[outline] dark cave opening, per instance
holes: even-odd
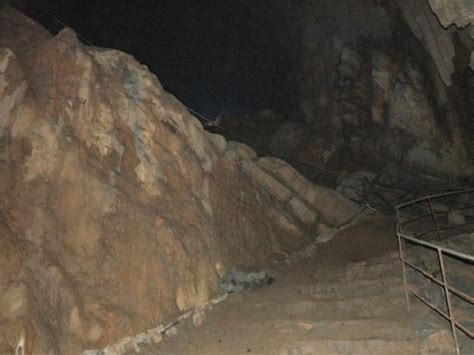
[[[278,107],[284,98],[282,92],[286,82],[290,57],[285,47],[292,42],[285,23],[287,10],[285,2],[273,4],[267,0],[220,2],[211,0],[182,2],[170,0],[161,1],[147,0],[138,2],[130,1],[106,1],[86,2],[74,0],[70,1],[26,1],[20,9],[55,33],[66,25],[72,27],[84,41],[102,47],[118,49],[133,55],[155,73],[166,89],[195,110],[213,118],[222,113],[242,114],[263,109]]]

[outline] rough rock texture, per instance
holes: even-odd
[[[432,9],[436,14],[439,20],[445,29],[448,29],[453,24],[458,28],[461,40],[462,40],[471,53],[470,60],[470,66],[474,71],[474,29],[472,26],[474,23],[474,2],[467,0],[428,0]]]
[[[271,159],[258,159],[250,148],[204,131],[201,126],[174,97],[166,93],[154,76],[127,54],[82,45],[71,30],[65,29],[54,37],[35,23],[7,6],[0,10],[0,281],[0,352],[12,351],[18,344],[25,342],[26,353],[74,354],[85,348],[100,348],[125,336],[142,332],[204,303],[217,292],[217,280],[230,268],[257,268],[273,258],[299,248],[314,239],[319,223],[338,225],[348,220],[357,212],[354,206],[332,191],[313,186],[281,160],[274,171]]]
[[[399,0],[400,6],[404,17],[414,33],[422,42],[430,54],[443,81],[448,86],[452,86],[452,75],[456,70],[454,61],[455,53],[455,41],[454,34],[464,28],[474,23],[474,2],[467,0],[429,0],[425,1]],[[467,48],[472,52],[470,66],[474,70],[474,52],[472,46],[474,46],[474,36],[471,30],[469,34],[464,41]]]
[[[288,142],[300,139],[298,143],[292,143],[292,148],[301,147],[297,153],[293,153],[292,159],[318,166],[327,166],[336,171],[344,170],[354,172],[364,169],[378,174],[383,173],[399,176],[413,172],[437,176],[463,177],[472,173],[473,169],[466,147],[467,143],[462,131],[461,116],[454,111],[440,109],[435,98],[436,90],[432,85],[431,79],[419,62],[404,52],[396,53],[373,42],[361,41],[342,49],[335,72],[335,79],[328,102],[329,109],[325,111],[326,118],[319,115],[313,116],[313,122],[292,130],[282,130],[273,138],[285,143],[284,137],[288,137]],[[297,132],[306,132],[304,137]],[[313,104],[318,105],[317,96]]]
[[[390,2],[360,0],[352,1],[307,1],[295,21],[300,30],[300,45],[299,62],[293,76],[297,104],[290,111],[288,122],[281,125],[279,130],[275,132],[269,149],[277,155],[307,164],[311,167],[296,166],[307,175],[324,175],[325,180],[336,181],[340,170],[354,172],[363,169],[377,173],[388,170],[402,176],[406,170],[437,176],[463,177],[472,172],[471,150],[472,140],[465,132],[470,124],[469,113],[464,117],[465,104],[459,92],[470,84],[460,83],[460,79],[453,85],[453,74],[459,74],[461,69],[456,67],[455,60],[462,62],[453,39],[457,28],[443,28],[427,0],[402,0]],[[470,29],[466,28],[461,37],[469,37]],[[459,8],[453,5],[451,11]]]
[[[436,16],[432,11],[427,1],[421,1],[399,0],[403,15],[415,35],[422,41],[433,60],[444,83],[448,86],[452,85],[451,75],[455,72],[454,61],[455,53],[453,37],[454,29],[446,30],[441,26]]]
[[[432,9],[437,15],[442,25],[446,28],[453,24],[460,28],[467,26],[474,23],[474,3],[469,0],[428,0],[430,5]]]
[[[447,1],[409,0],[388,1],[366,0],[343,1],[309,0],[288,7],[293,26],[295,67],[290,78],[292,93],[287,95],[292,105],[286,108],[284,122],[273,121],[271,125],[256,114],[252,120],[257,128],[253,132],[267,132],[272,134],[271,142],[256,138],[257,133],[247,134],[236,126],[228,129],[261,148],[289,161],[310,179],[334,187],[341,176],[363,170],[379,175],[388,174],[387,181],[408,180],[414,186],[413,176],[426,178],[431,181],[465,182],[474,171],[474,143],[472,114],[474,107],[474,71],[469,70],[469,52],[474,50],[474,27],[468,26],[471,3],[464,0]],[[448,18],[457,21],[455,26],[445,27]]]
[[[336,108],[332,116],[333,126],[338,127],[343,136],[340,149],[348,150],[352,153],[350,159],[360,162],[366,157],[370,157],[372,161],[364,164],[373,171],[381,171],[377,166],[386,168],[393,164],[433,174],[461,175],[465,173],[467,158],[459,129],[459,123],[455,121],[455,117],[443,115],[438,111],[427,89],[429,83],[419,66],[412,62],[402,63],[394,56],[373,47],[370,51],[348,49],[342,53],[339,69],[339,82]],[[445,130],[446,120],[451,120],[449,130]]]
[[[316,120],[325,119],[325,112],[331,110],[331,98],[334,82],[337,78],[334,75],[337,67],[340,54],[346,44],[351,43],[361,37],[375,38],[381,40],[390,37],[394,24],[389,14],[385,8],[371,0],[346,1],[342,0],[312,0],[301,2],[300,11],[295,13],[293,22],[299,37],[296,40],[299,45],[299,58],[293,79],[294,92],[297,96],[298,116],[312,124]]]

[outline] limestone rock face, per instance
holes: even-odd
[[[469,50],[471,51],[470,66],[474,71],[474,31],[472,25],[474,22],[474,2],[467,0],[428,0],[433,11],[437,16],[443,27],[447,29],[454,24],[458,29],[461,39]]]
[[[413,32],[422,42],[432,58],[444,83],[448,86],[452,85],[451,75],[455,72],[454,61],[455,53],[453,35],[453,29],[449,30],[445,30],[440,24],[437,17],[432,11],[427,1],[418,1],[400,0],[400,5],[403,15]]]
[[[472,173],[473,167],[468,152],[469,141],[463,134],[461,121],[462,117],[454,111],[444,111],[439,109],[434,96],[443,92],[436,90],[420,64],[413,60],[401,59],[397,54],[365,42],[364,46],[355,44],[342,49],[336,72],[337,79],[332,89],[331,110],[326,111],[329,117],[315,122],[317,129],[312,129],[310,125],[299,126],[294,135],[290,130],[285,136],[296,141],[291,147],[304,147],[295,153],[296,159],[317,167],[328,165],[336,169],[356,172],[365,169],[373,173],[395,176],[407,176],[411,173],[426,174],[432,176],[464,177]],[[308,143],[308,138],[297,140],[299,131],[306,132],[312,142]]]
[[[456,24],[457,27],[461,28],[469,25],[474,23],[474,3],[469,0],[429,0],[429,3],[432,9],[437,15],[444,28],[448,27],[452,24]]]
[[[332,92],[335,78],[334,76],[341,52],[345,44],[352,43],[359,38],[372,38],[383,41],[390,37],[394,27],[394,22],[387,10],[382,6],[384,2],[367,0],[348,1],[344,0],[312,0],[300,2],[299,10],[294,19],[294,26],[299,34],[300,51],[298,68],[294,74],[295,90],[298,96],[297,103],[299,114],[304,120],[311,124],[325,119],[325,112],[331,110]]]
[[[420,39],[431,56],[444,83],[448,86],[452,85],[452,75],[456,69],[454,63],[455,52],[454,41],[454,33],[474,23],[474,3],[469,0],[433,0],[421,1],[399,0],[400,7],[405,18],[415,35]],[[470,36],[465,43],[467,48],[474,54],[474,36]],[[474,69],[472,59],[470,65]]]
[[[75,354],[87,348],[100,348],[123,337],[143,332],[205,302],[217,292],[218,279],[231,267],[258,268],[279,253],[288,253],[313,240],[320,222],[336,225],[356,212],[348,202],[343,217],[322,213],[318,195],[332,204],[331,192],[339,202],[345,200],[334,191],[316,194],[319,189],[301,177],[282,178],[261,165],[253,151],[244,145],[226,142],[222,137],[205,132],[198,121],[172,96],[164,91],[156,77],[129,55],[116,51],[85,46],[78,41],[73,31],[66,29],[54,37],[34,22],[9,7],[0,9],[0,248],[0,353],[11,351],[23,343],[27,354]]]
[[[378,51],[373,51],[371,55],[371,81],[373,89],[370,110],[372,121],[370,125],[377,127],[381,133],[373,142],[384,154],[384,159],[398,160],[405,166],[436,175],[441,174],[456,176],[462,176],[466,171],[468,162],[460,129],[460,125],[455,115],[449,115],[441,116],[438,111],[426,88],[428,86],[427,79],[420,68],[410,63],[402,65],[392,57]],[[444,121],[448,121],[449,130],[445,128]]]

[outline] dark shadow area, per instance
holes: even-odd
[[[291,42],[285,22],[287,10],[284,2],[238,0],[223,2],[209,0],[199,1],[113,1],[109,0],[86,2],[77,0],[67,1],[25,1],[18,6],[24,13],[38,21],[55,34],[66,25],[73,28],[82,37],[83,42],[90,42],[97,46],[118,49],[133,55],[155,73],[165,88],[179,99],[196,110],[212,117],[229,111],[240,114],[279,105],[285,86],[289,63],[289,57],[284,47]]]

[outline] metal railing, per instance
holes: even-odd
[[[412,295],[450,322],[453,339],[457,354],[460,354],[460,349],[457,331],[459,329],[472,339],[474,336],[474,332],[456,318],[452,300],[453,295],[472,306],[474,302],[474,297],[455,287],[449,282],[447,277],[445,257],[454,258],[464,263],[468,267],[474,267],[474,256],[460,252],[439,244],[420,239],[420,237],[435,233],[440,241],[443,240],[443,232],[449,230],[456,228],[460,228],[474,223],[474,222],[465,221],[452,225],[441,226],[439,214],[447,213],[473,207],[474,206],[464,203],[453,208],[445,208],[441,211],[436,211],[433,207],[433,201],[443,199],[451,199],[458,196],[474,193],[474,189],[459,191],[436,195],[429,196],[396,206],[396,231],[401,262],[406,301],[408,312],[410,312],[410,295]],[[442,309],[433,302],[424,297],[411,285],[407,282],[407,267],[422,275],[438,286],[442,288],[444,292],[445,310]],[[436,252],[439,265],[441,278],[438,277],[407,259],[406,244],[411,244],[423,247]],[[430,228],[428,231],[418,231],[412,233],[415,235],[409,235],[410,232],[403,230],[406,225],[425,219],[429,217],[434,228]],[[425,204],[428,208],[428,212],[422,214],[405,220],[401,220],[401,214],[408,209],[416,210],[417,211],[426,209]],[[427,227],[424,223],[422,228]]]

